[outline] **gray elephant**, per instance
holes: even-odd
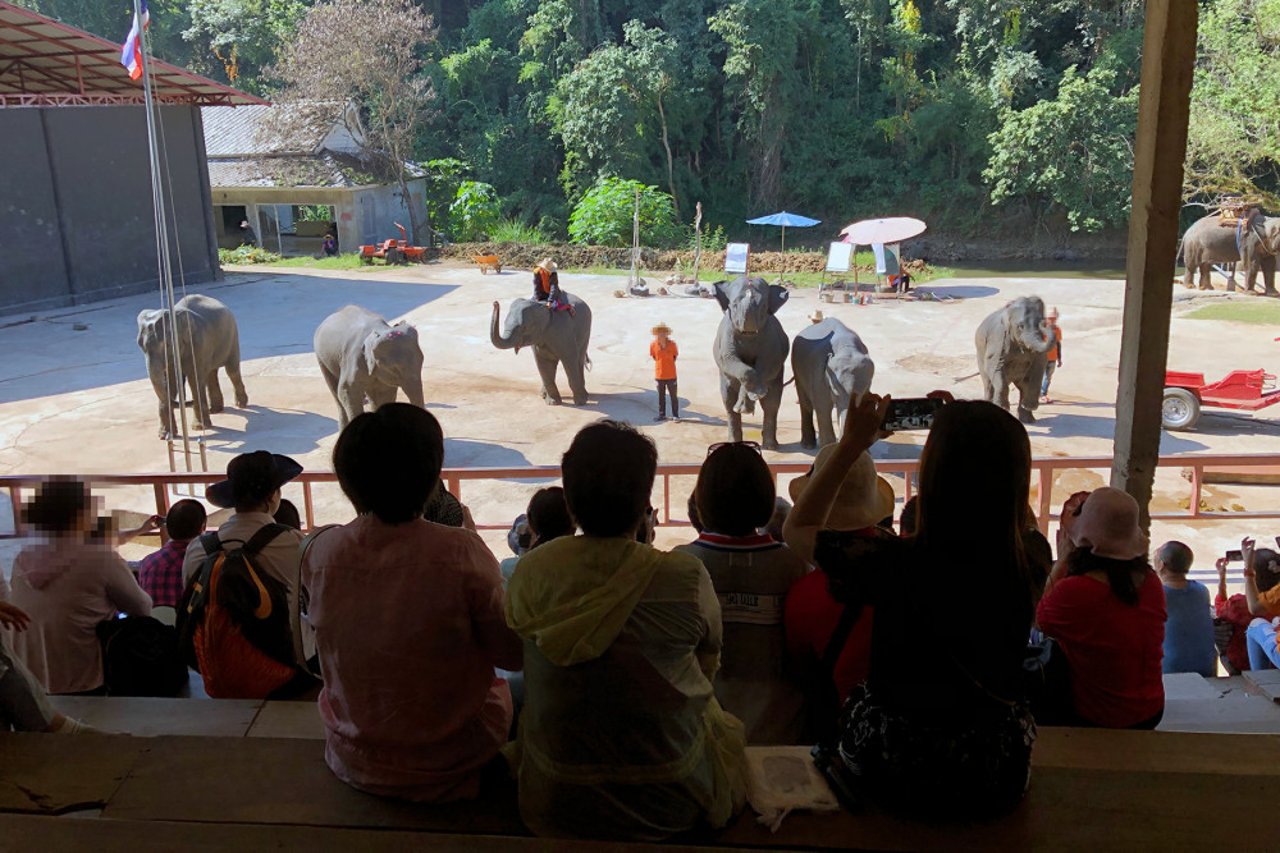
[[[1199,271],[1199,287],[1203,290],[1211,289],[1210,272],[1212,265],[1240,263],[1243,271],[1246,292],[1254,289],[1259,271],[1263,274],[1266,295],[1277,295],[1275,287],[1276,251],[1280,249],[1280,218],[1266,216],[1254,211],[1242,227],[1220,225],[1219,215],[1215,213],[1197,220],[1183,235],[1179,251],[1185,266],[1184,286],[1193,287],[1196,272]],[[1227,289],[1233,292],[1236,288],[1233,274],[1229,280]]]
[[[490,330],[492,344],[499,349],[513,349],[517,354],[522,347],[533,347],[536,365],[542,381],[542,397],[550,405],[560,405],[562,401],[557,385],[557,371],[562,364],[576,405],[586,405],[588,398],[585,382],[585,372],[590,363],[588,352],[592,320],[591,308],[578,297],[561,290],[559,303],[570,305],[573,311],[557,310],[548,307],[548,303],[525,299],[515,299],[509,308],[503,329],[499,328],[500,304],[494,301]]]
[[[730,441],[742,441],[742,413],[753,413],[756,400],[763,402],[763,448],[777,450],[777,417],[782,397],[784,368],[791,344],[775,314],[788,300],[789,294],[782,286],[768,284],[763,278],[742,276],[730,282],[717,282],[714,286],[715,297],[724,313],[714,341],[713,356],[721,374],[721,394],[728,418]]]
[[[837,441],[836,429],[842,429],[849,404],[856,404],[871,386],[875,368],[866,347],[858,335],[837,319],[827,318],[804,329],[793,340],[791,350],[791,365],[800,405],[802,446],[810,449]],[[832,415],[833,407],[837,416],[837,425],[833,430]],[[814,419],[816,415],[817,431],[815,436]]]
[[[161,309],[144,310],[138,314],[138,344],[144,353],[148,374],[159,401],[160,438],[169,438],[177,433],[173,410],[179,399],[179,381],[189,386],[194,412],[193,428],[200,430],[210,426],[210,415],[223,412],[224,403],[217,372],[223,367],[234,388],[237,407],[242,409],[248,406],[248,397],[240,372],[240,349],[237,323],[230,309],[218,299],[192,293],[182,299],[173,307],[176,320],[180,373],[173,370],[169,311]]]
[[[403,389],[410,404],[421,407],[425,405],[422,378],[423,358],[416,328],[404,321],[391,325],[382,317],[360,306],[348,305],[330,315],[318,327],[313,338],[314,350],[322,373],[339,407],[339,425],[343,428],[354,418],[365,411],[366,398],[374,409],[396,400],[397,389]]]
[[[1019,391],[1018,416],[1023,423],[1034,423],[1048,352],[1055,344],[1055,335],[1048,329],[1043,301],[1037,297],[1019,297],[987,317],[979,326],[975,337],[978,365],[984,388],[984,399],[1009,410],[1009,385],[1013,384]]]

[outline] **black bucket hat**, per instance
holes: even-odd
[[[227,479],[209,486],[206,493],[208,500],[217,507],[234,508],[238,503],[263,502],[285,484],[297,477],[303,470],[302,466],[290,457],[263,451],[256,451],[238,455],[229,462],[227,468]]]

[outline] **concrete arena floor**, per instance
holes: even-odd
[[[337,432],[336,409],[311,352],[312,333],[324,316],[350,302],[418,326],[426,360],[426,396],[447,435],[446,464],[451,467],[556,464],[576,429],[604,415],[632,422],[656,440],[663,462],[696,462],[726,433],[710,346],[722,312],[713,300],[673,297],[615,299],[625,277],[563,274],[562,285],[590,302],[594,313],[588,407],[548,407],[540,400],[532,352],[496,351],[487,338],[492,303],[528,294],[529,274],[520,270],[485,276],[470,266],[433,265],[350,275],[317,271],[267,273],[250,268],[228,273],[226,281],[198,289],[227,303],[237,315],[250,408],[218,414],[206,438],[211,470],[221,470],[234,453],[262,447],[294,456],[308,468],[327,468]],[[982,318],[1015,296],[1035,294],[1061,309],[1066,364],[1054,381],[1055,404],[1042,407],[1040,422],[1029,430],[1036,456],[1110,455],[1124,287],[1121,282],[1089,279],[1004,278],[941,280],[922,287],[958,301],[852,305],[819,303],[815,290],[796,290],[778,316],[790,335],[804,327],[815,308],[844,321],[862,335],[878,367],[873,388],[903,398],[942,388],[966,398],[981,394],[973,352],[973,333]],[[156,438],[156,404],[136,342],[136,313],[160,302],[151,294],[28,317],[0,318],[0,345],[9,356],[0,365],[0,473],[141,472],[167,470],[165,444]],[[1198,294],[1176,287],[1170,368],[1202,371],[1214,379],[1235,368],[1273,367],[1278,354],[1267,327],[1182,319],[1182,314],[1217,295]],[[1164,435],[1162,452],[1280,452],[1280,424],[1261,418],[1207,414],[1196,432]],[[684,421],[656,424],[648,329],[660,320],[670,325],[681,350],[679,387]],[[503,522],[519,512],[538,483],[509,481],[464,485],[463,497],[481,522]],[[1158,524],[1153,539],[1181,538],[1204,555],[1197,568],[1212,570],[1208,555],[1237,545],[1244,532],[1270,539],[1270,529],[1244,530],[1223,523],[1179,524]],[[1274,507],[1279,495],[1270,487],[1212,486],[1205,495],[1214,506]],[[787,387],[780,419],[782,450],[768,458],[796,462],[811,457],[801,449],[795,388]],[[896,435],[874,449],[879,458],[917,457],[925,433]],[[335,487],[317,490],[318,521],[343,521],[351,512]],[[150,512],[150,490],[116,488],[105,495],[113,508]],[[1074,490],[1103,484],[1106,471],[1068,473],[1055,485],[1055,502]],[[1186,496],[1185,484],[1174,471],[1160,473],[1158,505],[1169,509]],[[674,479],[673,517],[680,518],[692,478]],[[660,545],[687,540],[688,529],[661,531]],[[747,421],[746,438],[760,438],[759,413]],[[501,557],[507,552],[501,535],[485,535]]]

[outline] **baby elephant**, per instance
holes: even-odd
[[[210,426],[210,415],[223,412],[224,403],[217,372],[224,368],[234,388],[236,407],[243,409],[248,406],[248,396],[241,377],[238,329],[235,318],[229,308],[217,299],[193,293],[178,301],[174,307],[177,329],[176,335],[170,336],[170,313],[161,309],[143,310],[138,316],[138,344],[144,353],[148,374],[159,402],[160,438],[169,438],[177,433],[173,410],[179,399],[179,383],[187,383],[194,408],[193,428],[200,430]],[[173,370],[173,340],[177,342],[180,371]]]
[[[795,338],[792,345],[791,362],[800,405],[802,445],[805,449],[834,443],[838,438],[832,423],[833,408],[837,416],[837,428],[842,430],[848,407],[856,404],[869,389],[873,379],[875,367],[866,347],[858,335],[837,319],[827,318],[804,329]],[[816,415],[817,433],[813,426]]]
[[[395,401],[398,388],[403,389],[410,403],[420,407],[424,406],[422,378],[423,359],[416,328],[402,321],[390,326],[382,317],[359,306],[349,305],[332,314],[321,323],[314,336],[314,349],[321,370],[339,408],[339,423],[342,428],[364,411],[366,397],[374,408]]]

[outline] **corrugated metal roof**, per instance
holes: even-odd
[[[32,11],[6,2],[0,2],[0,107],[114,105],[143,103],[143,81],[133,81],[120,62],[121,45],[66,25]],[[195,74],[152,57],[150,64],[154,98],[157,103],[204,105],[238,105],[267,104],[265,100]]]
[[[353,159],[325,152],[319,155],[251,158],[208,158],[210,184],[211,188],[284,187],[354,188],[381,183],[364,173]]]
[[[321,145],[340,119],[342,105],[309,103],[285,105],[261,105],[245,107],[206,107],[202,109],[206,151],[209,157],[249,157],[263,155],[310,155],[318,153]]]

